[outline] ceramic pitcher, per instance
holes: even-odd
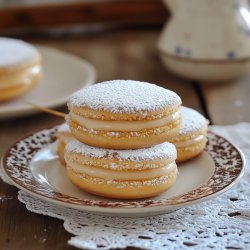
[[[203,81],[220,81],[227,80],[238,77],[246,73],[249,68],[250,54],[250,12],[248,0],[168,0],[164,0],[171,13],[171,18],[167,23],[159,39],[158,47],[163,61],[169,69],[180,76]]]

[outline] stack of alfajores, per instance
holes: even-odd
[[[59,130],[58,135],[59,145],[58,150],[61,161],[66,164],[68,175],[73,184],[88,192],[102,196],[113,198],[126,199],[144,198],[157,195],[168,189],[175,183],[178,172],[176,162],[180,162],[194,157],[204,150],[206,142],[207,120],[196,111],[181,106],[181,99],[177,94],[171,91],[150,83],[127,80],[115,80],[97,84],[83,89],[72,95],[68,101],[69,113],[67,120],[68,127],[64,124]]]

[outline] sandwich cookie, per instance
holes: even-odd
[[[181,125],[181,115],[180,111],[181,99],[177,94],[171,91],[150,83],[128,80],[115,80],[92,85],[77,92],[71,96],[68,102],[69,111],[68,122],[71,131],[75,138],[82,142],[92,146],[115,149],[132,149],[148,147],[164,142],[178,133]]]
[[[159,194],[171,187],[175,182],[177,175],[177,167],[175,162],[176,156],[176,150],[174,145],[167,142],[149,148],[130,150],[115,150],[92,147],[75,140],[71,140],[66,146],[65,151],[65,157],[68,175],[73,184],[90,193],[110,198],[127,199],[134,199],[154,196]]]
[[[27,43],[20,40],[7,38],[0,38],[0,101],[5,101],[16,97],[28,91],[40,80],[41,74],[41,57],[37,49],[33,46]]]
[[[208,120],[204,118],[201,114],[194,110],[186,107],[181,107],[182,119],[182,126],[177,136],[173,137],[169,141],[175,145],[177,150],[177,163],[185,161],[193,158],[200,154],[203,151],[207,141]]]

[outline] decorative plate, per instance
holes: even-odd
[[[96,76],[95,68],[87,61],[81,58],[65,52],[44,46],[37,46],[38,49],[42,57],[42,61],[43,73],[41,81],[29,92],[16,99],[6,102],[0,104],[0,119],[16,117],[35,113],[39,111],[33,109],[27,102],[33,103],[41,106],[50,108],[59,106],[65,104],[69,96],[76,91],[95,82]]]
[[[2,160],[2,167],[6,175],[15,186],[41,199],[64,206],[86,211],[112,215],[133,216],[139,216],[163,213],[167,213],[182,207],[208,200],[213,198],[229,189],[243,174],[245,162],[244,157],[240,150],[225,139],[211,132],[208,133],[208,142],[204,152],[199,156],[192,160],[185,163],[179,164],[179,172],[176,183],[171,189],[156,197],[148,199],[130,200],[120,200],[103,198],[86,193],[73,185],[67,178],[65,167],[60,164],[56,152],[56,148],[55,135],[57,131],[57,127],[53,127],[33,133],[18,141],[8,150]]]

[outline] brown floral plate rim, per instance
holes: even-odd
[[[152,208],[159,208],[174,209],[208,200],[224,192],[234,185],[239,178],[244,174],[245,158],[242,152],[234,145],[222,137],[210,131],[208,133],[208,141],[205,150],[213,160],[215,165],[215,170],[212,176],[206,183],[192,191],[168,198],[164,198],[156,200],[147,199],[145,200],[131,200],[121,201],[111,200],[107,201],[97,200],[83,199],[70,196],[57,192],[50,187],[44,186],[34,178],[29,167],[29,163],[34,155],[42,148],[54,142],[58,126],[42,129],[25,136],[14,143],[6,152],[2,158],[2,168],[5,174],[15,186],[34,196],[38,197],[47,201],[69,207],[80,209],[84,208],[92,210],[105,209],[119,210],[137,208],[147,209]]]

